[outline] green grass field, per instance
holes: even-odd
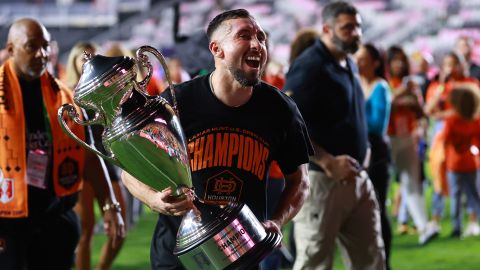
[[[449,238],[451,228],[449,218],[447,213],[442,223],[442,231],[440,236],[434,241],[423,247],[417,246],[417,235],[407,235],[401,236],[396,233],[396,224],[392,221],[394,233],[391,263],[393,270],[416,270],[420,269],[431,270],[473,270],[480,269],[480,237],[461,239],[453,239]],[[157,215],[148,210],[135,227],[130,230],[126,241],[122,250],[113,265],[112,269],[116,270],[137,269],[150,269],[149,262],[149,250],[152,232],[156,221]],[[99,234],[95,236],[92,259],[94,263],[98,260],[98,256],[100,249],[100,245],[106,240],[103,235]],[[337,253],[335,265],[335,269],[343,269],[340,257]],[[426,202],[430,202],[429,197]],[[449,209],[447,204],[445,209]]]

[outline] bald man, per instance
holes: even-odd
[[[74,251],[79,239],[79,221],[72,209],[76,202],[78,192],[82,186],[81,176],[85,155],[81,148],[62,131],[56,117],[58,108],[65,103],[72,103],[71,91],[45,70],[49,57],[49,47],[50,35],[42,24],[32,19],[24,18],[14,22],[10,28],[6,48],[10,58],[0,68],[0,269],[71,269],[74,257]],[[110,227],[109,233],[123,235],[123,222],[117,212],[107,211],[105,215]],[[115,198],[110,198],[106,183],[99,183],[95,185],[102,196],[102,202],[111,205]],[[77,125],[70,124],[70,129],[81,138],[85,137],[83,128]]]
[[[209,74],[175,86],[181,121],[186,137],[192,173],[192,179],[196,195],[208,204],[224,205],[231,201],[245,202],[268,231],[280,232],[281,226],[288,222],[301,208],[308,189],[307,164],[309,155],[313,152],[303,120],[292,100],[272,86],[260,81],[260,77],[265,67],[267,58],[266,35],[255,19],[244,9],[226,11],[216,16],[208,25],[209,48],[215,62],[215,70]],[[184,269],[173,254],[175,239],[182,215],[188,211],[191,204],[184,200],[174,200],[171,188],[158,193],[128,175],[124,175],[123,179],[130,192],[160,214],[152,241],[151,250],[151,269]],[[276,160],[285,176],[285,188],[282,193],[276,210],[267,217],[266,200],[267,188],[266,181],[271,161]],[[186,269],[204,269],[210,265],[209,259],[200,254],[195,256],[197,265],[189,265]],[[253,247],[249,252],[259,255]],[[168,90],[164,95],[168,99]]]

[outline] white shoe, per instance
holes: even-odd
[[[433,220],[426,225],[429,226],[430,226],[437,230],[439,233],[441,229],[441,228],[440,224],[436,221]]]
[[[469,222],[464,232],[463,237],[475,236],[479,236],[480,234],[480,225],[477,223],[479,222]]]
[[[419,244],[421,245],[425,245],[429,242],[435,238],[439,235],[440,228],[436,222],[431,222],[427,224],[424,230],[420,233],[419,238]]]

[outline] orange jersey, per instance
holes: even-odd
[[[389,124],[388,129],[388,135],[393,136],[406,136],[411,134],[417,128],[418,111],[410,105],[406,104],[405,103],[412,99],[419,99],[418,93],[413,93],[409,95],[405,95],[401,97],[394,98],[391,111]],[[400,79],[396,78],[392,78],[389,82],[393,95],[398,89],[402,83]]]
[[[456,115],[446,119],[444,131],[445,139],[445,154],[447,170],[457,172],[474,172],[477,168],[474,155],[471,150],[472,146],[477,145],[478,140],[480,137],[480,119],[470,120],[465,120]]]

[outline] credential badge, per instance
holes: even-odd
[[[5,178],[1,169],[0,170],[0,202],[4,204],[5,204],[12,200],[14,196],[14,182],[12,178]]]

